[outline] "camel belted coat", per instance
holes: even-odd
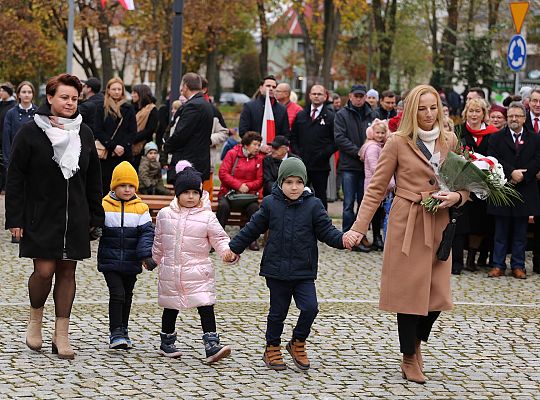
[[[450,277],[451,273],[451,257],[446,261],[439,261],[436,256],[443,232],[449,221],[448,209],[440,209],[434,214],[429,213],[420,204],[421,200],[438,191],[439,187],[433,169],[427,159],[413,142],[405,137],[394,135],[389,138],[383,149],[373,177],[364,195],[356,221],[351,229],[366,235],[371,219],[385,196],[388,184],[394,175],[396,184],[395,197],[390,211],[389,220],[383,259],[379,306],[382,310],[399,313],[426,315],[430,311],[444,311],[452,308]],[[436,141],[434,153],[440,152],[442,163],[449,151],[455,148],[457,139],[454,135],[449,140],[439,137]],[[463,202],[467,201],[469,196],[468,192],[462,191]]]

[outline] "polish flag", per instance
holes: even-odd
[[[118,0],[122,7],[130,11],[135,9],[134,2],[134,0]],[[107,0],[101,0],[101,4],[103,9],[105,8]]]
[[[262,126],[262,130],[261,135],[263,140],[263,144],[267,144],[273,141],[276,135],[275,130],[275,122],[268,89],[267,88],[266,94],[265,105]]]

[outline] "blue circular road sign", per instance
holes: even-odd
[[[507,57],[507,61],[508,65],[512,70],[516,72],[522,69],[525,63],[526,59],[526,42],[524,38],[520,35],[514,35],[510,41],[508,49]]]

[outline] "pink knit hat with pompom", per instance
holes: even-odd
[[[189,161],[185,160],[182,160],[178,161],[175,167],[175,170],[177,174],[182,171],[186,168],[189,167],[193,167],[193,166]]]

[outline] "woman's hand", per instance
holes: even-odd
[[[343,236],[343,245],[346,249],[350,250],[355,246],[359,245],[364,235],[358,232],[352,230],[348,230]]]
[[[15,237],[18,240],[23,237],[23,228],[10,228],[11,235]]]
[[[448,208],[453,206],[460,202],[461,198],[462,198],[460,194],[457,192],[440,192],[437,194],[433,194],[432,197],[436,199],[440,200],[443,202],[437,207],[440,208]]]
[[[244,183],[243,182],[239,188],[239,192],[242,193],[248,193],[249,191],[249,187]]]
[[[113,152],[119,157],[120,157],[124,154],[125,150],[123,146],[117,145],[114,150]]]

